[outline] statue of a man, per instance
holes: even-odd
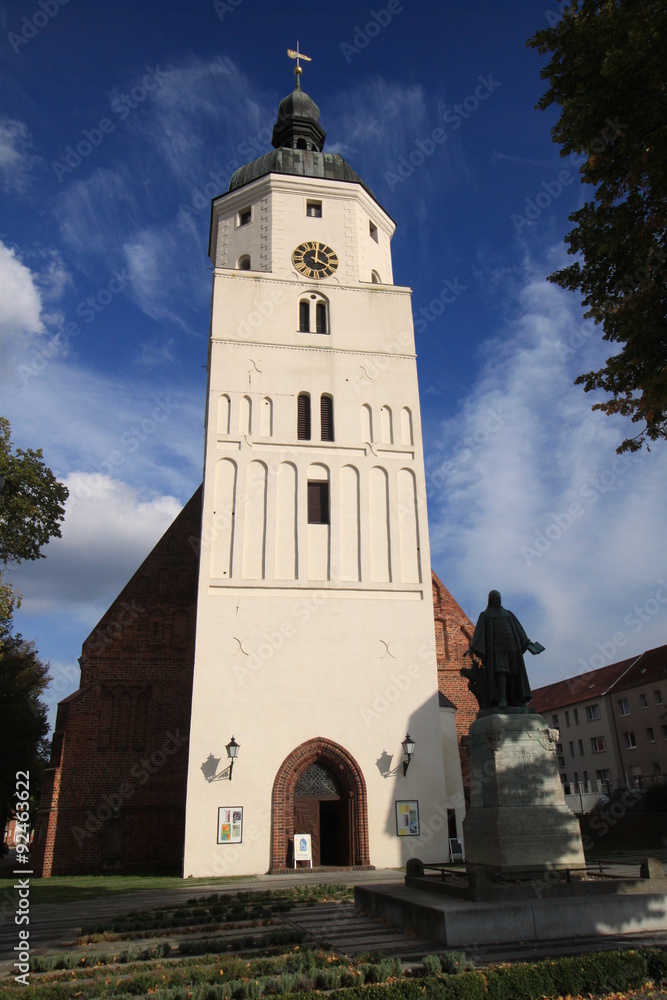
[[[486,684],[485,701],[489,707],[526,706],[532,697],[523,657],[524,651],[539,652],[543,648],[537,643],[531,643],[517,618],[508,610],[501,606],[501,595],[496,589],[489,593],[487,609],[481,613],[478,619],[468,652],[476,654],[483,664]]]

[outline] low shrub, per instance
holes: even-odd
[[[643,948],[638,951],[644,958],[647,964],[648,972],[650,978],[658,983],[667,978],[667,952],[658,948]]]
[[[426,974],[432,976],[438,976],[442,970],[442,966],[440,956],[437,954],[428,954],[423,957],[422,962],[423,967]]]

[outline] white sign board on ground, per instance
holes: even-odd
[[[311,835],[295,833],[294,838],[294,867],[296,868],[297,861],[309,861],[312,869],[312,856]]]

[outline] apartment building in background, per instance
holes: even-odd
[[[667,644],[628,659],[539,688],[534,691],[532,705],[561,734],[557,749],[560,776],[566,795],[613,791],[619,787],[646,788],[653,784],[667,781]]]

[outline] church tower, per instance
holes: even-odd
[[[295,90],[281,102],[272,140],[274,150],[235,171],[228,190],[212,203],[210,254],[214,269],[209,354],[202,526],[186,809],[184,876],[280,871],[293,865],[295,834],[310,834],[314,866],[401,866],[411,855],[439,862],[447,859],[447,799],[441,745],[425,483],[410,289],[393,283],[390,243],[396,224],[341,155],[326,152],[318,107],[301,88],[298,63]],[[408,733],[416,746],[406,771],[402,743]],[[240,747],[231,772],[225,746]]]

